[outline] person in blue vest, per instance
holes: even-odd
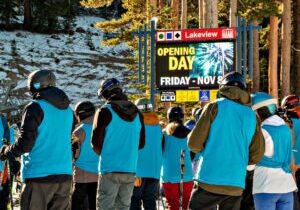
[[[199,168],[196,178],[197,184],[197,189],[193,192],[190,204],[190,209],[195,210],[205,210],[213,208],[219,204],[219,210],[235,210],[240,209],[240,203],[245,185],[246,170],[248,164],[255,164],[260,161],[263,156],[264,150],[264,142],[259,121],[256,116],[255,112],[251,109],[251,99],[250,95],[246,89],[246,84],[242,74],[236,72],[232,72],[225,75],[221,80],[218,94],[219,98],[215,101],[211,102],[204,107],[200,118],[194,129],[190,133],[188,139],[188,145],[191,151],[197,153],[202,151]]]
[[[262,123],[261,124],[266,146],[263,159],[258,163],[256,165],[253,178],[253,193],[255,208],[257,210],[293,210],[293,192],[297,190],[297,187],[292,175],[290,167],[292,160],[292,134],[290,128],[282,118],[275,114],[277,107],[277,100],[267,93],[261,92],[252,93],[252,109],[256,111]]]
[[[64,210],[69,208],[69,204],[72,179],[72,160],[71,137],[73,125],[73,112],[69,105],[70,101],[64,91],[56,87],[56,79],[54,73],[48,70],[38,70],[29,74],[28,79],[28,88],[32,96],[32,100],[25,108],[23,112],[20,134],[14,143],[9,146],[2,146],[0,154],[0,159],[3,160],[15,157],[22,156],[22,178],[25,183],[21,196],[21,209],[32,210]]]
[[[193,155],[191,155],[187,145],[187,136],[190,130],[183,125],[184,114],[182,108],[177,106],[172,106],[174,107],[169,108],[167,114],[168,123],[166,127],[163,131],[164,139],[163,155],[162,170],[161,178],[164,192],[167,202],[169,210],[177,210],[181,207],[186,210],[187,210],[193,186],[192,158]],[[183,183],[183,190],[184,191],[180,192],[180,184],[181,180]],[[180,197],[183,197],[182,202],[180,205]],[[183,172],[183,177],[181,177],[181,172]],[[183,171],[180,169],[184,169]]]
[[[72,144],[73,156],[75,159],[74,163],[73,176],[72,210],[96,210],[96,196],[97,192],[98,172],[98,164],[99,158],[92,149],[91,145],[91,141],[92,125],[95,112],[95,107],[93,103],[89,101],[82,101],[77,103],[74,109],[75,116],[78,122],[79,122],[77,128],[73,131],[72,138]],[[85,202],[86,198],[88,201],[88,206],[85,206]]]
[[[9,184],[7,179],[8,173],[7,175],[7,170],[4,165],[4,161],[0,161],[0,178],[1,176],[0,183],[0,208],[1,210],[5,210],[9,209],[7,208],[9,201]],[[4,116],[0,115],[0,147],[2,147],[6,142],[3,141],[8,140],[10,139],[10,136],[8,124]]]
[[[136,99],[135,104],[142,113],[143,115],[145,127],[145,145],[143,149],[139,150],[138,157],[137,167],[136,172],[136,178],[135,185],[131,199],[131,205],[130,210],[141,210],[143,205],[144,210],[157,210],[156,202],[156,198],[158,193],[159,188],[159,184],[160,174],[162,162],[162,153],[163,137],[158,115],[153,111],[153,106],[149,99],[145,98],[141,98],[137,100]]]
[[[294,136],[294,140],[295,140],[293,148],[293,152],[295,167],[294,169],[296,182],[298,188],[299,190],[300,186],[300,101],[298,96],[294,94],[290,94],[282,99],[281,106],[282,110],[283,109],[286,116],[291,122],[291,126],[293,131]],[[294,209],[300,209],[300,191],[298,190],[298,191],[294,193]]]
[[[120,209],[125,210],[130,208],[131,198],[134,186],[138,155],[138,150],[143,148],[145,143],[145,130],[143,117],[134,103],[130,102],[122,89],[119,81],[113,77],[102,81],[97,95],[104,98],[106,102],[101,108],[96,111],[93,124],[92,139],[92,148],[99,156],[99,174],[97,196],[97,210],[105,210]]]

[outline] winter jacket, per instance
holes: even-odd
[[[264,153],[264,141],[259,122],[254,113],[250,108],[251,100],[250,96],[247,92],[235,87],[222,87],[219,91],[221,98],[208,104],[203,111],[201,117],[193,130],[189,135],[188,139],[188,143],[190,150],[197,153],[202,151],[202,165],[200,165],[201,170],[199,172],[198,183],[200,187],[212,193],[236,196],[241,195],[243,191],[247,164],[255,164],[260,161]]]
[[[191,181],[193,176],[192,167],[192,158],[189,150],[187,144],[187,136],[190,130],[184,126],[180,123],[173,122],[168,124],[166,128],[163,132],[164,136],[163,161],[162,166],[162,175],[161,173],[163,183],[180,183],[181,165],[181,152],[184,151],[184,173],[183,180],[184,182]]]
[[[152,112],[147,112],[143,114],[145,126],[145,134],[146,138],[145,145],[143,149],[139,150],[138,157],[137,169],[136,174],[137,177],[146,178],[151,178],[160,179],[160,173],[162,162],[162,151],[163,137],[161,127],[159,123],[159,119],[156,113]]]
[[[71,133],[74,126],[74,119],[72,110],[69,106],[70,102],[66,94],[61,90],[55,87],[50,87],[41,90],[33,95],[33,101],[26,106],[24,110],[20,130],[20,134],[15,143],[10,146],[5,155],[12,157],[17,157],[23,155],[23,175],[25,179],[25,182],[30,181],[46,183],[51,182],[59,182],[73,179],[72,178],[72,165],[71,142]]]
[[[115,96],[99,109],[96,112],[93,125],[92,138],[92,147],[95,152],[100,155],[99,161],[100,173],[121,172],[136,173],[136,167],[138,148],[140,149],[144,147],[145,141],[145,128],[142,115],[134,104],[126,99],[122,96]],[[124,159],[128,162],[123,163]]]

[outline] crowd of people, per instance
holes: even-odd
[[[222,79],[218,92],[218,98],[203,107],[195,107],[192,111],[193,119],[186,121],[184,111],[181,106],[171,106],[166,113],[166,124],[161,124],[162,120],[154,110],[150,100],[143,97],[132,103],[125,94],[119,81],[115,78],[103,79],[97,94],[106,101],[99,109],[91,101],[81,101],[76,104],[73,111],[70,105],[70,100],[64,91],[56,87],[56,78],[52,71],[40,70],[31,73],[28,78],[28,87],[33,99],[25,108],[16,140],[3,116],[0,120],[0,185],[0,210],[6,210],[11,197],[11,177],[20,173],[24,183],[20,201],[21,210],[142,210],[158,210],[157,199],[159,193],[164,195],[169,210],[252,210],[289,210],[300,209],[297,186],[300,186],[300,99],[295,95],[289,95],[282,100],[280,108],[276,99],[264,92],[249,93],[243,76],[237,72],[228,73]],[[20,156],[21,167],[17,164]]]

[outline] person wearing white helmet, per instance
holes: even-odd
[[[276,114],[277,104],[277,100],[267,93],[261,92],[257,92],[251,95],[252,99],[252,108],[258,115],[263,124],[261,124],[266,146],[264,156],[262,160],[256,164],[253,179],[253,193],[255,208],[257,210],[293,210],[293,192],[297,190],[296,184],[293,178],[290,166],[292,162],[292,134],[290,129],[286,122]]]

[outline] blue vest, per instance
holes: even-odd
[[[138,160],[136,174],[137,177],[150,178],[154,178],[159,179],[160,177],[160,173],[162,161],[162,134],[161,127],[158,123],[157,125],[145,125],[145,130],[146,134],[145,141],[145,145],[143,149],[139,150],[138,156]]]
[[[2,117],[0,115],[0,149],[3,145],[3,141],[4,133],[4,129],[2,121]],[[1,160],[0,162],[0,171],[4,170],[3,169],[3,164]]]
[[[42,110],[44,115],[41,123],[38,128],[38,131],[34,146],[30,152],[22,155],[22,179],[44,177],[51,175],[60,175],[64,174],[68,175],[72,175],[72,161],[71,140],[71,136],[73,121],[73,111],[69,108],[61,110],[57,108],[51,104],[44,100],[34,100],[34,102],[38,103]]]
[[[93,125],[84,123],[85,124],[80,125],[80,128],[84,130],[85,134],[85,137],[82,144],[80,148],[80,152],[79,156],[75,162],[75,165],[79,168],[84,170],[88,172],[98,174],[98,162],[99,158],[93,150],[91,146],[91,140],[92,126]]]
[[[190,154],[190,150],[188,149],[187,142],[187,138],[178,138],[174,136],[169,135],[168,136],[164,130],[164,138],[165,138],[163,154],[162,171],[162,182],[165,183],[169,182],[172,183],[180,183],[180,179],[181,169],[180,161],[181,151],[184,150],[185,152],[184,164],[185,164],[183,180],[184,182],[191,181],[192,181],[193,174],[192,169],[192,164]]]
[[[294,149],[295,152],[292,154],[294,154],[295,164],[298,165],[300,164],[300,119],[296,118],[293,118],[291,119],[293,123],[293,128],[295,140]]]
[[[290,173],[291,173],[290,166],[289,168],[292,158],[292,138],[290,129],[287,125],[275,126],[269,125],[265,125],[261,127],[266,130],[270,135],[272,138],[274,145],[274,154],[271,158],[264,156],[263,159],[256,165],[272,168],[282,168],[285,172]]]
[[[218,113],[211,125],[209,135],[204,148],[201,159],[200,158],[199,170],[196,176],[196,180],[202,183],[213,185],[224,185],[245,188],[245,183],[246,169],[249,157],[249,148],[256,129],[256,116],[250,107],[245,106],[225,98],[221,98],[217,100]]]
[[[118,172],[135,173],[137,164],[138,151],[140,136],[141,127],[140,118],[138,114],[132,122],[126,121],[119,117],[117,113],[113,110],[109,104],[106,104],[105,107],[109,109],[111,113],[112,117],[111,121],[107,127],[106,126],[104,141],[101,153],[99,159],[99,167],[98,169],[101,174],[114,172]]]

